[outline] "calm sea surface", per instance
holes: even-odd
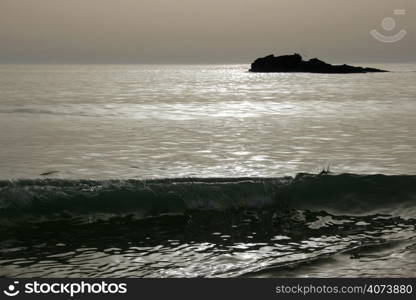
[[[36,178],[43,172],[58,171],[52,177],[67,178],[141,178],[199,176],[217,176],[221,177],[294,175],[299,172],[316,172],[329,165],[336,172],[401,174],[414,174],[416,170],[416,133],[416,65],[377,65],[394,72],[375,74],[330,75],[312,74],[254,74],[247,72],[247,65],[11,65],[0,65],[0,178]]]

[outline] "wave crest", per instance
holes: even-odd
[[[392,213],[407,217],[416,215],[416,175],[367,175],[345,174],[299,174],[295,177],[269,178],[197,178],[142,180],[78,180],[44,179],[0,181],[0,220],[17,222],[22,217],[34,219],[47,218],[61,218],[87,216],[90,220],[105,216],[133,215],[143,217],[180,213],[191,210],[205,211],[203,210],[220,211],[236,209],[265,208],[271,207],[316,210],[324,210],[341,214]]]

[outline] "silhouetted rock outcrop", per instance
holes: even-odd
[[[380,72],[388,72],[388,71],[372,68],[357,67],[344,64],[345,65],[332,65],[315,58],[305,61],[302,58],[300,54],[294,54],[292,55],[277,56],[271,55],[256,59],[254,63],[251,64],[250,72],[297,72],[320,73],[339,73],[343,74],[348,73],[357,73]]]

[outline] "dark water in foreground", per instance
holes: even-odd
[[[412,277],[416,275],[416,176],[333,174],[317,175],[300,174],[295,177],[271,178],[256,178],[166,179],[145,181],[135,180],[66,180],[60,179],[0,181],[0,276],[33,277],[157,277],[314,276],[405,276]]]

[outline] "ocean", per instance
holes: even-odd
[[[0,276],[13,277],[342,277],[416,277],[416,85],[416,64],[360,64],[392,71],[366,74],[249,73],[249,65],[0,65]]]

